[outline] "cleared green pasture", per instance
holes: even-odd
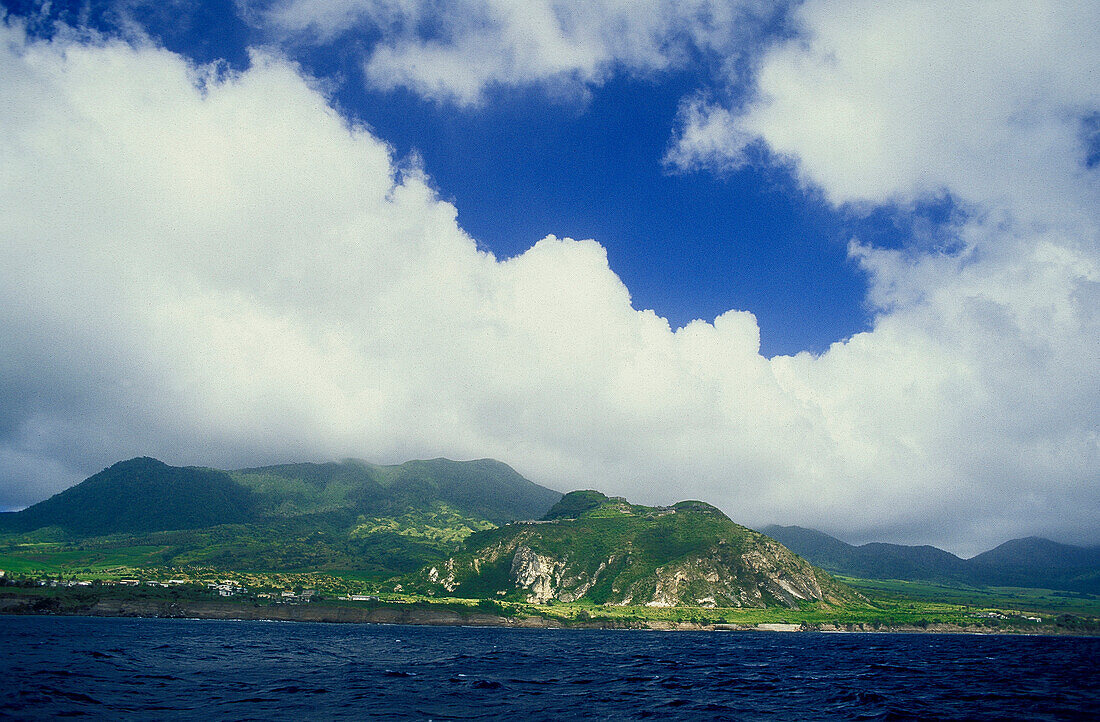
[[[114,578],[129,570],[163,565],[163,560],[172,548],[161,546],[138,546],[104,549],[77,549],[50,544],[40,544],[0,550],[0,569],[20,575],[33,575],[38,574],[104,578]]]
[[[1045,589],[1009,587],[973,587],[898,580],[871,580],[833,575],[838,579],[883,605],[893,607],[906,604],[925,604],[944,603],[972,609],[999,609],[1051,614],[1065,613],[1100,617],[1100,599],[1094,595]]]

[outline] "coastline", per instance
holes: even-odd
[[[25,615],[273,621],[329,623],[386,624],[542,629],[572,629],[786,633],[809,632],[836,633],[972,634],[985,635],[1040,636],[1050,635],[1095,637],[1099,635],[1079,631],[1054,628],[992,630],[987,627],[949,624],[909,625],[831,624],[707,623],[660,620],[566,620],[536,616],[503,616],[477,611],[462,613],[447,609],[433,609],[409,605],[364,607],[326,605],[322,602],[300,605],[265,605],[216,600],[173,600],[101,598],[87,605],[72,606],[44,603],[41,598],[11,594],[0,597],[0,614],[14,616]]]

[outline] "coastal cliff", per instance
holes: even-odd
[[[463,597],[514,599],[536,604],[569,603],[583,599],[600,604],[657,607],[691,606],[696,607],[759,608],[778,606],[796,609],[805,603],[832,605],[860,601],[860,596],[766,536],[734,523],[719,510],[702,502],[682,502],[671,507],[644,507],[588,491],[568,493],[541,522],[514,523],[470,536],[465,551],[409,577],[404,588]]]

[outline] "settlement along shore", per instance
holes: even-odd
[[[0,595],[0,615],[47,615],[108,617],[243,620],[422,625],[433,626],[469,626],[550,629],[600,629],[674,631],[732,631],[896,633],[1043,634],[1064,634],[1098,636],[1095,630],[1066,629],[1055,625],[1026,629],[1003,628],[995,630],[981,626],[937,623],[925,625],[850,623],[705,623],[656,619],[571,620],[533,615],[503,616],[473,609],[459,611],[412,604],[355,606],[318,603],[303,605],[256,604],[217,600],[185,600],[131,599],[101,597],[84,604],[66,603],[56,597],[33,596],[7,591]]]

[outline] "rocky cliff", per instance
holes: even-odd
[[[445,564],[426,568],[408,580],[408,587],[432,593],[466,597],[495,597],[538,603],[586,601],[615,605],[737,607],[799,606],[806,602],[833,605],[856,601],[859,596],[772,539],[736,524],[717,509],[701,502],[685,502],[665,508],[632,505],[621,499],[593,499],[594,492],[586,492],[582,504],[568,494],[561,502],[572,514],[555,507],[544,521],[511,524],[469,537],[465,551],[448,559]]]

